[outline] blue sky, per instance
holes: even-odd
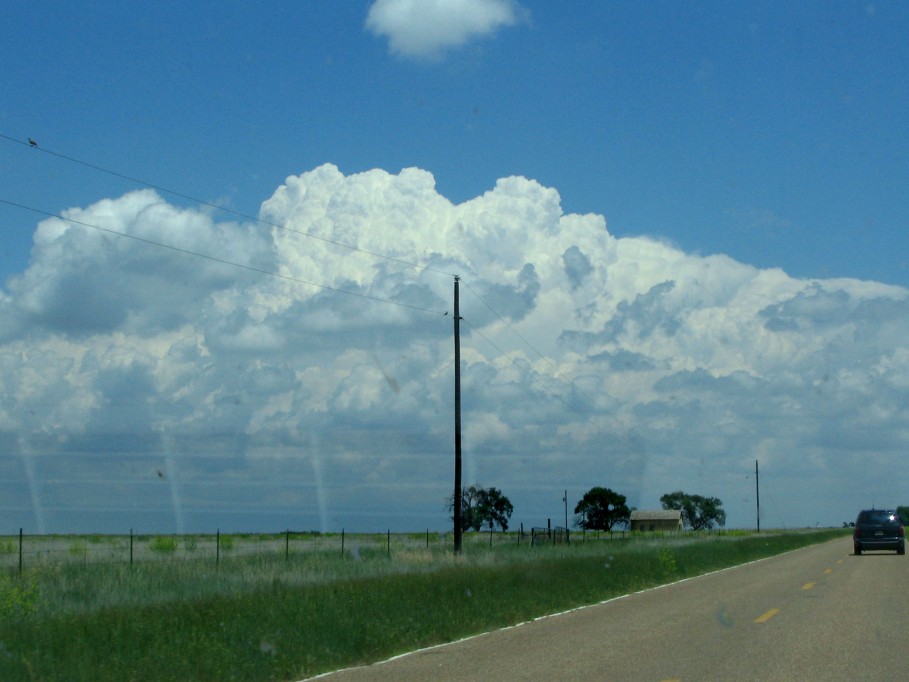
[[[744,477],[758,457],[779,477],[777,526],[797,512],[783,483],[819,470],[817,510],[806,523],[845,521],[879,483],[862,461],[889,462],[905,449],[906,291],[909,281],[909,46],[909,8],[896,2],[637,3],[384,0],[336,3],[3,3],[0,9],[0,199],[52,214],[76,210],[82,222],[347,290],[445,310],[451,278],[388,272],[360,253],[292,243],[294,235],[61,159],[55,152],[282,225],[463,276],[477,296],[469,367],[474,368],[474,475],[510,494],[527,526],[559,513],[562,488],[578,499],[591,484],[616,488],[638,507],[656,506],[660,494],[679,488],[726,499],[731,525],[750,525],[752,504]],[[445,369],[450,328],[394,317],[410,337],[340,295],[302,293],[289,284],[197,261],[187,269],[178,256],[77,226],[0,203],[4,407],[0,409],[5,474],[28,492],[6,504],[15,524],[42,531],[109,528],[124,520],[158,530],[204,529],[229,515],[218,499],[249,496],[246,526],[444,527],[450,431]],[[571,470],[556,495],[513,473],[515,465]],[[359,371],[397,387],[390,416],[380,395],[360,395],[350,386]],[[402,459],[371,453],[379,433],[394,439]],[[375,492],[373,507],[340,504],[358,489]],[[300,498],[279,483],[290,479],[321,492]],[[897,481],[880,482],[879,498],[897,504]],[[412,417],[415,404],[439,416],[431,428]],[[851,481],[862,480],[862,494],[838,506]],[[421,375],[438,379],[439,391],[418,385]],[[552,443],[528,460],[527,443]],[[229,416],[219,400],[250,408]],[[296,371],[297,387],[285,386],[279,374]],[[802,400],[830,391],[827,406]],[[531,349],[509,331],[533,335]]]
[[[604,213],[615,234],[651,234],[702,254],[721,253],[764,267],[780,266],[795,276],[853,276],[903,284],[909,279],[906,251],[909,61],[904,39],[909,13],[901,3],[521,3],[513,23],[427,58],[389,55],[388,40],[364,27],[369,3],[159,3],[142,9],[129,3],[42,4],[4,3],[4,62],[3,133],[21,139],[28,135],[53,149],[208,199],[229,202],[251,214],[283,177],[330,161],[346,172],[415,166],[432,171],[443,194],[456,202],[481,194],[500,177],[519,174],[558,189],[567,211]],[[19,155],[10,158],[2,185],[52,212],[109,194],[111,179],[43,163],[21,169]],[[17,220],[19,242],[29,243],[28,225]]]

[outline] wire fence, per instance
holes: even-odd
[[[173,535],[128,533],[123,535],[90,534],[80,535],[31,535],[20,532],[15,535],[0,536],[0,568],[20,573],[26,568],[64,564],[93,564],[186,561],[219,562],[240,558],[260,558],[264,560],[288,560],[308,553],[337,554],[342,557],[380,556],[405,551],[451,551],[453,544],[453,534],[449,532],[408,532],[348,533],[343,530],[337,533],[304,532],[288,530],[276,533],[191,534]],[[528,532],[522,527],[516,531],[470,532],[463,535],[463,548],[522,543],[532,547],[591,542],[615,542],[685,536],[691,531],[586,531],[555,527],[532,527]]]

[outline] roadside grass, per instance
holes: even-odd
[[[233,557],[213,567],[210,562],[191,561],[93,565],[60,564],[32,569],[20,576],[0,571],[0,679],[56,681],[153,680],[298,680],[326,671],[379,660],[417,648],[451,641],[474,634],[842,536],[843,530],[770,533],[640,541],[592,542],[531,548],[526,545],[470,546],[460,558],[438,549],[400,551],[389,558],[385,550],[363,549],[356,559],[333,552],[302,554],[286,561],[268,557]]]

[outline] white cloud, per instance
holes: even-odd
[[[515,24],[524,12],[514,0],[376,0],[370,8],[366,21],[366,28],[374,34],[388,38],[391,52],[402,56],[419,58],[434,57],[446,50],[460,46],[474,39],[491,35],[500,28]]]
[[[287,179],[262,206],[263,219],[287,228],[218,221],[204,211],[173,206],[151,191],[134,192],[66,213],[82,225],[54,218],[37,225],[32,261],[0,299],[0,465],[10,475],[63,479],[75,482],[83,508],[115,507],[110,522],[141,526],[143,513],[189,515],[188,528],[234,512],[251,528],[266,511],[282,527],[364,528],[397,526],[445,528],[442,500],[449,493],[453,416],[452,311],[452,273],[460,274],[466,472],[476,481],[501,488],[515,503],[515,520],[537,525],[557,511],[562,489],[577,497],[593,484],[619,489],[636,507],[656,506],[661,494],[678,488],[722,498],[733,524],[751,524],[753,499],[746,476],[758,458],[766,468],[766,525],[845,521],[873,489],[876,503],[897,503],[908,482],[895,466],[882,478],[864,460],[898,461],[909,441],[909,293],[902,288],[852,280],[795,280],[779,270],[761,270],[723,256],[699,257],[650,238],[614,238],[601,215],[563,215],[557,191],[525,178],[505,178],[484,194],[457,206],[438,194],[431,173],[408,168],[395,175],[379,170],[348,176],[329,164]],[[67,523],[63,493],[53,487],[10,504],[27,510],[37,499],[48,508],[33,513],[54,530]],[[122,233],[282,274],[276,278],[111,233]],[[180,480],[170,489],[154,471]]]

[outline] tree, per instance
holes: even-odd
[[[663,510],[681,510],[686,524],[691,530],[711,529],[715,524],[721,527],[725,525],[726,514],[722,507],[722,502],[719,498],[685,494],[682,490],[662,495],[660,499]]]
[[[909,506],[897,506],[896,511],[901,520],[904,525],[909,525]]]
[[[461,531],[473,530],[480,531],[486,524],[491,531],[498,525],[503,531],[507,530],[510,517],[513,511],[513,505],[502,493],[499,489],[493,487],[485,488],[478,484],[474,484],[467,488],[462,488],[461,495]],[[453,516],[454,504],[451,495],[446,502],[446,508]]]
[[[490,487],[491,488],[481,489],[480,496],[480,516],[482,521],[487,523],[490,530],[493,531],[497,525],[501,528],[503,532],[507,530],[510,517],[513,511],[513,505],[502,493],[498,488]]]
[[[617,523],[627,523],[630,515],[630,511],[626,504],[626,497],[608,488],[595,487],[586,492],[574,509],[576,516],[575,525],[585,530],[600,530],[609,531]]]

